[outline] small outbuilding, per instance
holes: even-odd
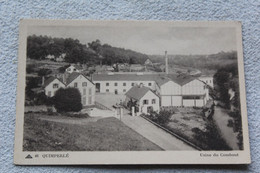
[[[71,73],[75,72],[79,73],[83,71],[83,69],[80,65],[72,64],[74,65],[70,65],[66,70],[66,72]]]

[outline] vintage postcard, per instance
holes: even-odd
[[[17,100],[14,163],[18,165],[36,165],[93,164],[105,165],[110,164],[247,164],[251,163],[250,156],[242,46],[241,22],[212,22],[132,21],[91,21],[69,20],[20,20],[18,71]]]

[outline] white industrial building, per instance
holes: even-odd
[[[96,92],[104,93],[123,94],[127,93],[133,86],[141,85],[149,88],[160,97],[160,106],[186,106],[188,107],[193,106],[200,107],[204,106],[209,99],[209,91],[206,83],[197,78],[188,76],[181,76],[179,77],[173,74],[157,73],[109,73],[105,74],[94,74],[92,77],[93,82],[96,84]],[[213,85],[213,79],[209,77],[208,80],[212,81],[212,87]]]
[[[92,75],[92,79],[93,81],[96,85],[96,92],[101,93],[108,93],[121,94],[125,94],[131,87],[142,84],[147,87],[152,88],[150,89],[155,90],[155,78],[159,75],[155,74],[148,74],[144,75],[144,73],[136,73],[126,72],[118,73],[114,73],[110,72],[112,73],[94,74]]]

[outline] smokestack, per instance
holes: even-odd
[[[44,85],[45,81],[45,77],[43,75],[42,77],[42,87]]]
[[[168,66],[168,62],[167,51],[165,51],[165,73],[168,74],[169,72]]]

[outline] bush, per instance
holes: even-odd
[[[167,125],[167,124],[170,120],[172,114],[174,114],[170,111],[163,110],[158,113],[156,112],[151,112],[150,115],[145,115],[146,117],[155,122],[159,124],[165,126],[163,125]]]
[[[53,100],[54,105],[57,111],[60,112],[77,112],[81,110],[82,109],[81,96],[81,95],[78,89],[74,88],[60,88],[55,94]]]

